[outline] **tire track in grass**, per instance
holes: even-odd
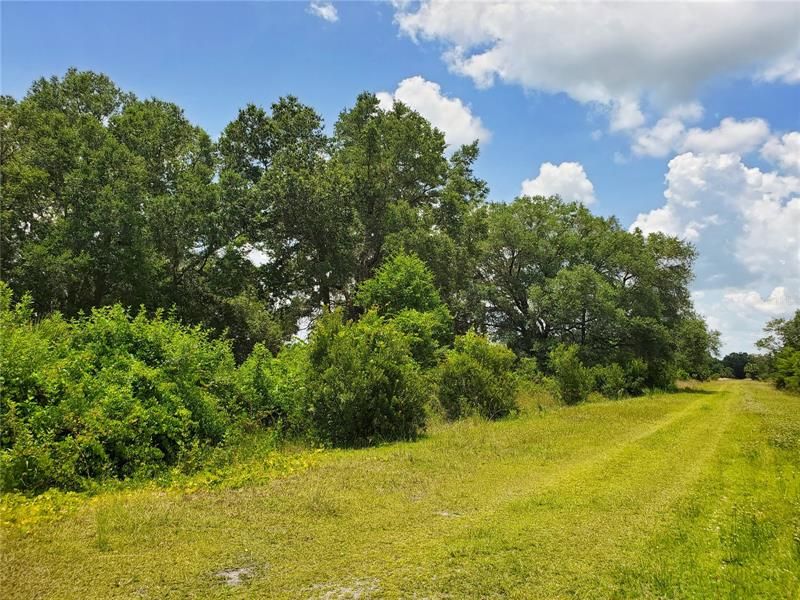
[[[576,407],[537,417],[494,423],[456,425],[436,432],[420,442],[360,451],[335,452],[320,466],[288,479],[241,490],[209,491],[182,499],[137,499],[138,505],[120,503],[114,510],[125,515],[151,515],[146,523],[112,524],[107,551],[97,552],[85,514],[63,521],[25,545],[51,575],[57,597],[122,597],[145,589],[153,597],[310,597],[318,584],[348,587],[350,581],[376,581],[375,596],[386,597],[446,593],[448,587],[490,595],[495,590],[537,589],[531,581],[540,560],[547,557],[546,544],[532,545],[540,529],[550,533],[550,548],[570,542],[570,535],[557,540],[552,533],[563,517],[577,536],[584,521],[591,530],[600,506],[586,505],[591,498],[560,506],[559,495],[569,493],[579,498],[588,484],[602,487],[609,464],[629,469],[629,454],[705,415],[704,405],[721,401],[721,394],[693,397],[667,396]],[[242,589],[224,589],[207,575],[246,561],[270,566]],[[458,564],[468,559],[475,573],[458,576]],[[53,542],[45,558],[35,549],[46,540]],[[43,592],[19,583],[20,596]],[[482,549],[495,553],[499,562],[488,560]],[[435,514],[453,509],[460,514],[454,517]],[[23,555],[11,560],[20,566]],[[562,582],[552,590],[567,589]]]
[[[359,529],[364,529],[364,543],[350,548],[353,553],[347,563],[358,557],[355,562],[363,566],[357,577],[382,579],[385,583],[381,596],[406,595],[403,591],[420,572],[421,566],[416,560],[408,558],[424,554],[435,556],[453,535],[483,521],[517,499],[529,497],[546,489],[554,489],[572,474],[588,471],[622,453],[633,444],[638,443],[695,415],[708,396],[690,399],[685,406],[621,432],[618,438],[604,441],[602,452],[575,460],[571,455],[564,460],[543,464],[527,462],[524,457],[514,456],[512,461],[518,469],[511,474],[493,464],[477,469],[462,480],[456,490],[449,489],[438,497],[436,504],[394,506],[394,512],[385,516],[391,521],[405,521],[413,534],[379,543],[367,532],[387,528],[386,523],[373,520],[366,529],[362,523],[354,525]],[[593,410],[622,411],[624,420],[626,409],[635,407],[617,402],[610,402],[600,406],[573,407],[567,411]],[[507,422],[482,425],[486,427],[516,426],[520,423]],[[580,422],[590,430],[596,428],[597,423],[591,420]],[[386,571],[393,572],[394,584],[386,581]],[[553,418],[570,418],[569,415],[554,413]],[[454,511],[436,510],[443,507],[457,507]],[[650,401],[643,398],[629,400],[633,403]],[[427,563],[426,568],[433,569],[435,565]],[[669,403],[675,399],[667,397]]]
[[[723,447],[711,471],[672,512],[671,519],[640,545],[631,562],[618,570],[619,597],[660,598],[670,597],[693,598],[723,597],[730,598],[800,598],[800,430],[800,398],[748,382],[735,383],[739,398],[737,408],[740,414],[722,441]]]
[[[619,447],[609,450],[595,460],[579,465],[525,498],[506,501],[495,512],[483,515],[467,524],[445,542],[435,580],[418,583],[436,593],[475,596],[505,595],[519,597],[606,597],[614,594],[613,565],[628,560],[637,542],[669,515],[671,506],[687,494],[709,466],[722,436],[732,417],[732,400],[727,393],[699,400],[673,418]]]

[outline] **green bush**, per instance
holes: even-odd
[[[542,380],[543,375],[539,369],[538,362],[535,357],[523,357],[518,359],[515,369],[516,375],[520,382],[538,383]]]
[[[627,394],[634,396],[643,394],[647,385],[648,375],[651,371],[647,363],[640,359],[636,358],[629,361],[625,366],[625,390]],[[667,387],[674,381],[675,377],[673,374],[662,379],[661,383]]]
[[[407,308],[423,312],[434,310],[443,304],[434,283],[433,275],[422,260],[414,255],[399,253],[386,260],[378,269],[373,277],[362,283],[356,296],[356,304],[366,309],[375,308],[383,316],[391,318]]]
[[[456,419],[466,415],[476,413],[484,417],[492,419],[503,417],[515,409],[516,378],[512,370],[515,362],[515,354],[504,345],[493,343],[484,337],[469,331],[467,335],[456,337],[454,349],[448,352],[438,371],[439,399],[448,419]]]
[[[594,389],[607,398],[617,399],[626,395],[627,391],[625,371],[618,363],[612,363],[608,365],[598,365],[592,368],[594,381]]]
[[[431,311],[421,312],[415,309],[406,309],[399,312],[391,321],[393,325],[408,337],[411,352],[415,361],[423,367],[431,368],[437,363],[442,347],[449,345],[452,341],[452,318],[446,307],[442,305]]]
[[[782,389],[784,388],[791,391],[800,391],[800,349],[795,349],[787,346],[782,349],[776,354],[775,363],[775,382],[777,387]]]
[[[91,311],[90,315],[68,323],[56,314],[34,322],[28,297],[13,306],[7,288],[1,289],[0,318],[0,414],[3,424],[0,453],[3,489],[38,491],[53,486],[69,489],[83,489],[92,479],[152,474],[164,466],[176,463],[184,452],[221,442],[231,421],[229,415],[240,403],[234,359],[228,342],[211,340],[202,329],[185,327],[160,313],[149,319],[143,312],[132,318],[120,305]]]
[[[450,345],[453,339],[453,319],[434,284],[433,275],[424,262],[414,255],[399,253],[392,256],[384,262],[373,277],[362,283],[356,296],[356,304],[366,309],[374,309],[381,316],[390,321],[408,337],[411,352],[416,362],[425,368],[431,368],[438,362],[442,347]]]
[[[262,425],[271,425],[279,421],[288,429],[296,433],[300,432],[304,429],[306,417],[306,382],[308,370],[307,346],[303,343],[296,343],[282,348],[276,357],[263,344],[257,344],[249,357],[239,368],[238,375],[242,401],[241,412],[247,416],[251,422]]]
[[[572,405],[585,401],[593,386],[593,380],[592,371],[583,365],[578,356],[578,345],[571,345],[561,344],[550,352],[550,364],[560,399],[566,404]]]
[[[321,317],[313,330],[309,345],[309,374],[308,387],[311,404],[311,416],[316,432],[323,440],[338,446],[362,446],[390,440],[415,438],[424,427],[424,406],[428,391],[417,365],[411,357],[408,338],[393,324],[385,321],[373,311],[368,312],[359,322],[345,322],[340,310]]]

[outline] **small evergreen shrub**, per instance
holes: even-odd
[[[366,309],[374,309],[380,316],[389,321],[408,337],[411,353],[417,363],[425,369],[433,367],[439,360],[442,348],[451,344],[453,340],[453,318],[435,286],[433,275],[424,262],[414,255],[399,253],[390,257],[382,264],[373,277],[362,283],[355,299],[356,305]]]
[[[447,417],[452,420],[470,414],[476,413],[486,418],[495,419],[505,416],[515,409],[516,378],[513,372],[515,354],[504,345],[493,343],[486,338],[473,332],[456,338],[454,349],[448,352],[438,371],[439,399]]]
[[[591,370],[583,365],[578,355],[578,346],[571,344],[560,344],[550,352],[550,364],[560,399],[566,404],[571,405],[585,401],[593,387],[593,378]]]
[[[408,338],[393,324],[385,321],[372,310],[356,322],[345,322],[340,310],[321,317],[313,330],[309,345],[309,372],[308,389],[312,422],[318,435],[325,441],[338,446],[365,446],[383,441],[416,438],[424,427],[424,406],[428,391],[418,366],[411,357]]]

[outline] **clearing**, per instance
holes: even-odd
[[[26,524],[13,518],[3,528],[1,589],[4,598],[220,598],[233,597],[344,598],[394,597],[645,598],[800,598],[800,398],[751,381],[721,381],[670,394],[537,412],[493,424],[474,420],[437,426],[422,440],[363,450],[277,452],[270,465],[282,457],[294,466],[281,474],[235,485],[202,485],[193,491],[148,487],[76,497],[73,508],[52,518]]]

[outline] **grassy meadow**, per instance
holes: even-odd
[[[90,495],[49,493],[33,501],[10,495],[3,499],[1,595],[5,598],[370,598],[451,598],[474,597],[560,598],[800,598],[800,398],[751,381],[717,381],[670,394],[560,408],[541,407],[533,397],[520,416],[496,422],[473,420],[433,425],[422,440],[361,450],[310,450],[255,442],[225,469],[160,485],[128,485]]]

